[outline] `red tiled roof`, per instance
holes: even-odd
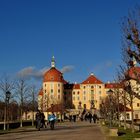
[[[63,79],[63,84],[67,84],[68,82],[67,81]]]
[[[101,81],[95,77],[95,76],[91,74],[86,80],[81,83],[84,84],[102,84],[102,81]]]
[[[43,89],[40,90],[38,95],[43,96]]]
[[[73,89],[80,89],[80,84],[74,84]]]
[[[62,104],[56,104],[51,107],[47,109],[47,112],[63,112],[64,110],[64,108]]]
[[[114,89],[120,88],[124,87],[120,84],[116,83],[106,83],[105,85],[105,89],[106,88],[112,89],[110,88]]]
[[[133,67],[131,68],[130,68],[126,74],[127,76],[128,74],[129,78],[136,79],[140,79],[140,67]]]
[[[58,70],[55,68],[51,68],[51,69],[47,71],[44,75],[43,80],[45,82],[63,82],[61,83],[65,82],[63,78],[63,74]]]

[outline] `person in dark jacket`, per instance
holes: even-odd
[[[97,119],[98,119],[97,114],[93,114],[93,120],[95,124]]]
[[[40,110],[37,110],[36,117],[36,127],[40,132],[41,124],[41,114]]]
[[[41,123],[42,127],[45,127],[46,128],[45,120],[45,116],[43,112],[41,112]]]
[[[92,115],[90,111],[88,114],[88,118],[90,123],[92,122]]]

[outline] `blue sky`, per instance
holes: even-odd
[[[121,29],[120,27],[121,19],[128,14],[128,11],[135,7],[135,5],[140,3],[139,0],[62,0],[1,0],[0,3],[0,75],[7,74],[15,74],[23,70],[30,68],[35,71],[38,72],[42,71],[42,69],[50,67],[51,58],[54,54],[56,61],[56,66],[60,70],[66,66],[71,70],[68,72],[64,73],[64,76],[67,81],[75,82],[81,82],[87,78],[92,71],[98,78],[104,82],[110,81],[114,80],[116,74],[116,70],[118,66],[121,62]]]

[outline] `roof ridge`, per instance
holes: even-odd
[[[81,84],[101,84],[104,83],[100,80],[94,75],[90,75],[87,79],[82,82]]]

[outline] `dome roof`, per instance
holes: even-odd
[[[43,80],[43,82],[62,82],[63,83],[64,82],[63,75],[61,72],[54,67],[53,67],[47,71],[44,75]]]

